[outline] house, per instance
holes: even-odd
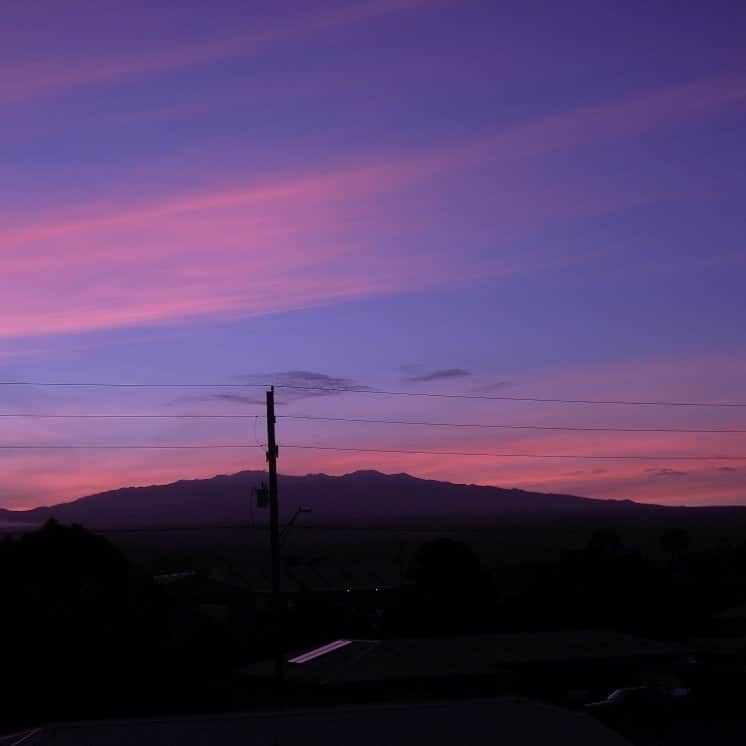
[[[547,701],[569,703],[582,692],[585,696],[604,695],[615,688],[650,683],[675,673],[685,653],[679,645],[648,640],[605,630],[565,630],[552,632],[373,640],[340,640],[288,655],[285,664],[286,687],[300,698],[306,697],[311,700],[358,701],[390,700],[460,695],[511,695],[530,696]],[[269,684],[274,672],[274,661],[263,661],[240,669],[239,674],[248,682]]]

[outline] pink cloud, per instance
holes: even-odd
[[[13,337],[168,322],[205,317],[263,314],[374,294],[426,288],[454,282],[465,267],[459,256],[440,251],[435,262],[430,239],[434,231],[471,223],[472,200],[443,186],[435,195],[429,189],[433,180],[452,169],[467,168],[475,179],[479,173],[498,183],[503,174],[493,171],[497,160],[525,160],[546,151],[619,136],[674,122],[695,112],[717,110],[743,98],[742,82],[720,79],[555,115],[489,136],[409,154],[365,155],[354,162],[332,164],[296,173],[190,191],[171,185],[168,169],[151,175],[162,195],[145,200],[125,195],[94,201],[90,207],[6,219],[0,238],[3,265],[2,336]],[[708,188],[707,179],[675,179],[676,183],[639,188],[583,178],[580,182],[512,167],[503,195],[482,207],[504,242],[545,224]],[[502,251],[460,279],[510,273],[579,259],[574,257],[512,255]],[[447,199],[449,210],[433,221],[439,199]],[[419,195],[414,208],[404,207],[403,195]]]
[[[665,89],[652,90],[549,115],[528,124],[522,124],[501,132],[486,135],[483,139],[465,146],[465,155],[474,147],[473,158],[487,149],[515,160],[582,144],[608,141],[637,134],[642,134],[683,121],[707,115],[746,103],[746,79],[738,76],[720,76]]]
[[[249,31],[218,39],[195,39],[188,43],[167,48],[159,47],[115,55],[75,57],[71,54],[69,59],[37,62],[22,59],[6,60],[2,63],[14,74],[6,77],[0,82],[0,100],[6,104],[47,95],[56,95],[69,88],[106,83],[114,83],[155,73],[163,73],[197,65],[253,54],[269,45],[290,41],[379,16],[413,9],[423,4],[424,0],[377,0],[373,2],[347,3],[325,13],[310,14],[277,24],[254,28]]]
[[[433,228],[431,209],[427,218],[396,206],[399,195],[424,187],[440,172],[492,158],[519,159],[588,139],[602,139],[679,118],[699,109],[717,108],[743,96],[742,84],[722,81],[680,88],[554,116],[460,146],[409,155],[392,154],[282,177],[277,177],[200,192],[172,192],[146,202],[121,196],[88,208],[6,221],[0,239],[3,261],[3,321],[0,336],[18,336],[173,321],[208,316],[266,313],[405,288],[426,287],[454,281],[454,268],[462,263],[447,255],[426,259],[424,239]],[[500,222],[502,239],[534,229],[538,221],[564,220],[575,213],[617,208],[627,200],[654,200],[660,189],[620,191],[616,186],[595,189],[584,182],[581,194],[573,194],[573,185],[513,172],[504,199],[490,205],[491,220]],[[473,271],[500,273],[546,263],[547,259],[501,255]],[[406,240],[408,252],[380,248]],[[685,189],[706,187],[702,180],[685,182]],[[458,220],[458,208],[452,203],[452,219]]]
[[[2,301],[9,314],[0,332],[6,336],[91,329],[239,312],[248,314],[305,306],[329,300],[390,290],[397,285],[397,269],[415,260],[406,257],[382,259],[361,247],[351,253],[361,239],[354,232],[341,241],[338,235],[346,220],[366,224],[366,242],[373,242],[377,233],[371,214],[361,213],[357,200],[393,185],[384,168],[373,167],[309,176],[233,190],[168,198],[141,206],[102,208],[79,218],[35,222],[31,227],[5,230],[2,239],[5,293]]]

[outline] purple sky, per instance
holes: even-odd
[[[4,2],[0,27],[0,380],[216,383],[324,381],[410,391],[463,392],[563,398],[746,401],[746,274],[746,16],[736,3],[593,2],[581,3],[418,0],[131,2]],[[418,450],[654,456],[656,461],[599,461],[354,453],[284,449],[280,469],[292,473],[380,468],[446,479],[677,503],[746,502],[746,462],[667,460],[672,455],[746,454],[746,435],[436,428],[280,420],[279,443]],[[280,392],[283,414],[515,424],[679,428],[746,428],[746,409],[566,405],[345,395],[291,398]],[[244,451],[0,451],[0,506],[24,507],[111,487],[260,467],[263,451],[255,446]],[[255,443],[252,420],[55,421],[0,418],[0,444]],[[127,391],[0,387],[0,413],[262,413],[256,404],[220,398],[221,390]],[[233,393],[255,399],[261,388]]]

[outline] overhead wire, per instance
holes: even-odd
[[[446,422],[442,421],[330,416],[301,414],[279,414],[278,419],[301,421],[336,422],[413,426],[488,429],[633,433],[651,432],[662,433],[724,434],[746,433],[744,428],[697,428],[539,425],[480,422]],[[371,448],[300,443],[288,443],[283,448],[361,453],[397,454],[492,458],[669,461],[746,461],[746,455],[736,454],[693,455],[525,453],[391,448]],[[563,399],[421,392],[387,391],[363,388],[308,386],[277,384],[278,388],[331,392],[380,394],[396,396],[417,396],[590,404],[623,404],[634,405],[746,407],[746,404],[731,402],[694,402]],[[256,431],[259,414],[177,413],[87,413],[1,412],[0,418],[59,419],[103,420],[108,419],[165,419],[234,420],[254,419],[254,448],[259,446]],[[0,443],[0,450],[206,450],[251,448],[251,443],[179,443],[175,444],[153,443],[108,444],[98,443]],[[0,381],[1,386],[40,386],[138,388],[189,388],[218,387],[225,388],[264,387],[264,384],[201,384],[77,382]]]
[[[357,423],[368,424],[382,424],[414,426],[490,429],[527,430],[573,431],[588,432],[626,432],[633,433],[654,432],[658,433],[727,434],[746,434],[746,428],[712,429],[686,428],[662,428],[618,427],[539,425],[484,423],[448,422],[416,420],[338,417],[333,417],[310,415],[276,415],[278,419]]]
[[[207,388],[267,388],[272,385],[279,389],[306,391],[313,391],[321,393],[342,393],[407,397],[419,397],[453,399],[505,401],[543,403],[576,404],[588,405],[685,407],[746,408],[746,402],[690,401],[603,399],[497,395],[473,393],[453,393],[387,390],[368,387],[347,387],[313,386],[279,383],[143,383],[92,382],[26,381],[0,381],[1,386],[57,387],[141,389],[180,388],[202,389]]]
[[[491,532],[500,528],[495,524],[486,523],[482,525],[469,525],[399,526],[332,524],[294,524],[293,530],[328,532],[371,532],[394,533],[458,533],[466,531],[471,532]],[[254,530],[263,531],[267,528],[266,524],[258,524],[254,525],[234,523],[235,524],[212,524],[173,526],[143,526],[112,528],[86,528],[93,533],[107,535],[145,533],[182,533],[206,531],[243,530]],[[36,529],[26,524],[21,524],[14,530],[5,525],[0,534],[25,533]],[[742,509],[742,506],[714,506],[719,510]],[[653,505],[665,510],[670,506]],[[713,510],[711,506],[706,510]]]
[[[423,397],[453,399],[462,399],[527,402],[596,405],[615,405],[677,407],[709,407],[746,408],[746,402],[717,402],[646,400],[616,400],[548,398],[532,396],[489,395],[485,394],[428,392],[397,391],[366,388],[318,387],[283,384],[274,384],[278,388],[326,392],[349,393],[411,397]]]
[[[448,456],[506,458],[602,460],[685,461],[746,461],[746,455],[737,454],[707,455],[698,455],[597,454],[563,454],[494,452],[411,449],[366,448],[349,446],[330,446],[311,444],[285,443],[282,448],[363,453],[425,455]],[[167,450],[234,449],[248,449],[256,447],[256,444],[246,443],[160,444],[0,444],[0,450]]]
[[[399,449],[365,448],[303,444],[290,444],[286,443],[281,446],[286,448],[363,453],[430,455],[507,458],[554,459],[607,460],[628,460],[661,461],[675,460],[686,461],[746,461],[746,455],[709,455],[705,456],[683,455],[642,455],[620,454],[603,455],[573,454],[502,453],[475,451],[459,451],[441,450],[437,451],[420,449]]]
[[[131,388],[135,389],[184,388],[267,388],[272,384],[232,383],[177,383],[173,382],[165,383],[132,383],[88,381],[84,382],[36,381],[0,381],[0,386],[57,387],[86,388]]]
[[[220,444],[212,443],[190,444],[74,444],[0,444],[0,450],[131,450],[166,450],[191,449],[195,450],[210,449],[249,449],[256,446],[250,443],[230,443]]]
[[[352,417],[338,417],[314,415],[281,415],[276,418],[285,420],[399,425],[404,426],[422,426],[444,428],[489,429],[590,432],[705,434],[746,434],[746,428],[692,428],[593,426],[553,425],[453,422]],[[84,414],[19,412],[0,412],[0,419],[79,419],[83,420],[130,419],[173,419],[238,420],[253,419],[255,424],[254,431],[256,441],[256,420],[262,415],[248,414],[208,414],[204,413],[188,414],[183,413],[135,414],[111,413]]]
[[[36,413],[32,412],[22,413],[0,413],[0,418],[57,419],[234,419],[255,419],[261,415],[247,414],[132,414],[111,413],[89,414],[72,414]]]

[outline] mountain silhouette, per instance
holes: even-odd
[[[386,474],[375,471],[358,471],[342,476],[315,474],[300,476],[280,476],[281,515],[287,518],[300,506],[312,509],[312,514],[304,517],[304,524],[355,524],[376,522],[388,525],[457,525],[463,522],[487,521],[510,515],[517,517],[577,516],[600,517],[637,513],[644,515],[655,511],[690,510],[636,503],[630,500],[608,500],[421,479],[407,474]],[[266,519],[266,511],[256,509],[253,490],[267,478],[263,472],[244,471],[233,475],[221,475],[207,479],[185,480],[163,485],[122,488],[89,496],[70,502],[23,511],[0,510],[0,524],[37,524],[52,518],[65,523],[79,523],[92,528],[121,528],[246,523],[252,514],[261,521]]]

